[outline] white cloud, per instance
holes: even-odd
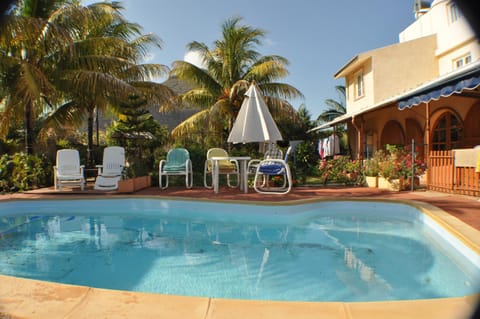
[[[155,58],[155,54],[153,53],[147,53],[143,58],[144,63],[148,63],[153,61]]]
[[[187,62],[188,62],[200,68],[205,68],[205,65],[204,65],[201,57],[197,51],[188,51],[184,56],[184,61]]]

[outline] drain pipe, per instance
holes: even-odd
[[[352,116],[352,120],[351,122],[354,127],[357,131],[357,160],[361,160],[363,157],[362,147],[361,140],[361,132],[360,128],[355,121],[355,116]]]

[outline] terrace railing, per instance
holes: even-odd
[[[427,185],[429,190],[473,196],[480,196],[480,179],[479,174],[475,172],[475,165],[479,150],[475,149],[467,149],[465,150],[435,151],[430,151],[429,155],[427,179]]]

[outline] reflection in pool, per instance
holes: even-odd
[[[15,201],[0,203],[0,268],[1,274],[103,288],[181,295],[244,299],[321,301],[363,301],[417,299],[462,296],[479,292],[478,256],[466,248],[454,249],[449,245],[454,238],[411,205],[368,201],[332,201],[305,204],[275,206],[155,199],[96,200]]]

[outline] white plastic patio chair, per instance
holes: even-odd
[[[168,188],[169,176],[174,175],[185,175],[185,180],[186,188],[191,188],[193,185],[193,173],[192,164],[188,150],[181,148],[175,148],[168,151],[166,160],[161,160],[159,164],[159,186],[162,190]],[[165,177],[165,186],[163,183],[163,177]]]
[[[54,167],[54,180],[55,190],[62,190],[62,186],[79,186],[83,192],[85,184],[84,171],[84,165],[80,165],[80,159],[78,150],[74,149],[63,149],[57,151],[56,161],[56,165]]]
[[[227,175],[227,184],[229,188],[234,188],[239,186],[239,166],[238,161],[234,160],[218,160],[218,171],[219,175]],[[230,157],[227,151],[221,148],[212,148],[207,151],[207,156],[204,167],[204,187],[211,189],[213,186],[213,176],[214,162],[211,157]],[[233,185],[231,181],[231,175],[236,175],[236,185]],[[212,185],[209,185],[207,179],[209,174],[212,181]]]
[[[94,187],[95,190],[103,190],[105,191],[118,189],[118,182],[122,179],[123,175],[123,171],[125,167],[125,151],[123,147],[117,146],[111,146],[105,148],[103,154],[103,158],[102,165],[96,165],[98,172]]]
[[[288,162],[288,158],[291,151],[293,147],[289,147],[286,152],[285,159],[273,159],[263,160],[258,164],[254,180],[254,188],[258,193],[267,194],[286,194],[290,192],[292,185],[292,180],[291,171]],[[281,176],[282,180],[282,186],[274,186],[270,185],[271,178],[276,176]]]
[[[283,153],[283,151],[275,146],[273,146],[273,147],[269,149],[264,153],[264,157],[263,160],[276,159],[282,159],[284,158]],[[260,159],[253,159],[248,162],[247,170],[248,174],[255,175],[258,166],[262,160]]]

